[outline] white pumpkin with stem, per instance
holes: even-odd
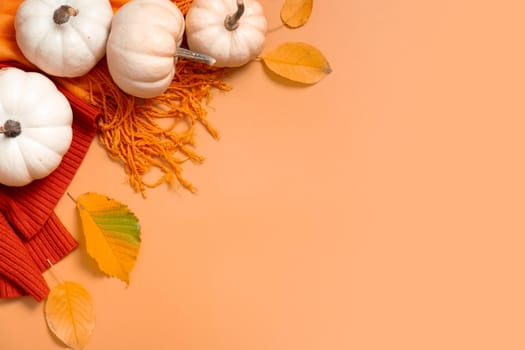
[[[105,49],[113,12],[109,0],[25,0],[18,6],[15,18],[16,41],[21,51],[27,60],[49,75],[64,77],[79,77],[89,72],[105,54]]]
[[[216,59],[216,66],[229,67],[236,67],[244,65],[258,56],[264,47],[267,25],[261,4],[255,0],[194,0],[186,16],[186,33],[188,46],[191,50],[212,56]]]
[[[2,68],[0,74],[0,183],[9,186],[22,186],[28,184],[34,180],[46,177],[57,168],[71,144],[72,138],[72,125],[73,116],[71,107],[65,96],[59,91],[51,80],[44,75],[36,72],[26,72],[17,68]]]
[[[107,43],[106,57],[110,74],[113,80],[120,89],[131,95],[143,98],[150,98],[162,94],[169,86],[174,76],[178,58],[183,57],[204,62],[211,65],[215,62],[213,58],[181,48],[185,27],[184,16],[176,5],[168,0],[131,0],[125,4],[115,13]]]

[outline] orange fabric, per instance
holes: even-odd
[[[74,238],[60,221],[54,211],[57,203],[75,175],[97,131],[95,121],[100,111],[63,88],[59,87],[69,101],[73,110],[73,136],[71,145],[68,151],[64,156],[58,168],[48,176],[21,187],[12,187],[0,185],[0,233],[11,237],[4,237],[0,243],[0,298],[13,298],[24,295],[30,294],[37,300],[42,300],[49,290],[39,273],[49,267],[48,261],[56,263],[78,246]],[[14,232],[18,238],[19,243],[12,239]],[[0,62],[0,69],[9,66]]]
[[[0,2],[0,61],[15,61],[26,67],[33,67],[24,57],[18,48],[15,37],[15,30],[13,25],[17,7],[23,1],[19,0],[4,0]]]
[[[109,75],[105,60],[104,58],[87,75],[75,79],[51,77],[56,82],[77,96],[101,110],[98,137],[107,150],[110,157],[122,163],[132,188],[144,195],[147,187],[155,187],[165,183],[169,185],[181,184],[184,188],[195,192],[195,187],[182,176],[182,164],[187,160],[200,162],[205,158],[198,154],[194,148],[194,129],[197,124],[202,124],[214,138],[218,138],[218,133],[206,119],[207,112],[203,105],[210,100],[212,89],[226,90],[230,88],[222,81],[226,70],[206,66],[200,63],[178,60],[176,76],[170,87],[163,95],[147,100],[135,98],[121,91],[114,83]],[[14,61],[17,65],[27,69],[37,69],[26,60],[16,45],[14,22],[17,7],[23,0],[3,0],[0,4],[0,62]],[[187,11],[193,0],[173,0],[184,15]],[[110,0],[115,11],[129,0]],[[189,125],[180,133],[180,125]],[[153,176],[154,180],[146,180],[148,175]],[[165,124],[166,119],[171,120]]]

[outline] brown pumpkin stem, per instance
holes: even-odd
[[[233,14],[226,16],[224,23],[225,27],[227,30],[232,31],[238,28],[239,24],[239,20],[243,14],[245,9],[244,5],[243,0],[237,0],[237,11]]]
[[[0,133],[4,134],[6,137],[10,137],[13,138],[21,134],[21,126],[19,122],[18,121],[10,120],[10,119],[5,122],[3,126],[0,126]]]
[[[196,52],[181,47],[177,47],[176,55],[175,56],[193,61],[204,63],[211,66],[215,64],[216,60],[212,57],[211,56]]]
[[[78,10],[68,5],[61,5],[60,7],[55,10],[53,15],[53,19],[56,24],[63,24],[69,21],[69,20],[71,16],[75,16],[78,14]]]

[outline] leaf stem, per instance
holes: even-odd
[[[55,268],[54,265],[48,257],[47,261],[50,267],[49,271],[50,271],[54,278],[57,280],[58,284],[62,284],[63,282],[63,281],[57,273]]]
[[[77,203],[77,200],[68,192],[66,193],[69,198],[74,202]]]

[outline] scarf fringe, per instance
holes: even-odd
[[[210,102],[212,89],[226,91],[231,89],[222,79],[226,73],[226,69],[209,67],[197,62],[178,60],[175,77],[166,92],[159,96],[151,99],[143,99],[131,96],[121,91],[112,80],[105,61],[100,62],[87,76],[89,96],[89,102],[101,109],[101,115],[98,120],[98,139],[106,149],[110,157],[123,165],[131,187],[145,196],[147,188],[153,188],[166,183],[171,187],[178,183],[191,192],[196,192],[196,188],[182,176],[183,169],[182,164],[189,160],[195,163],[200,163],[205,159],[194,150],[195,140],[195,127],[201,123],[211,136],[217,139],[219,135],[206,118],[207,112],[205,106]],[[147,182],[146,177],[154,173],[154,169],[160,170],[160,176],[155,180]]]

